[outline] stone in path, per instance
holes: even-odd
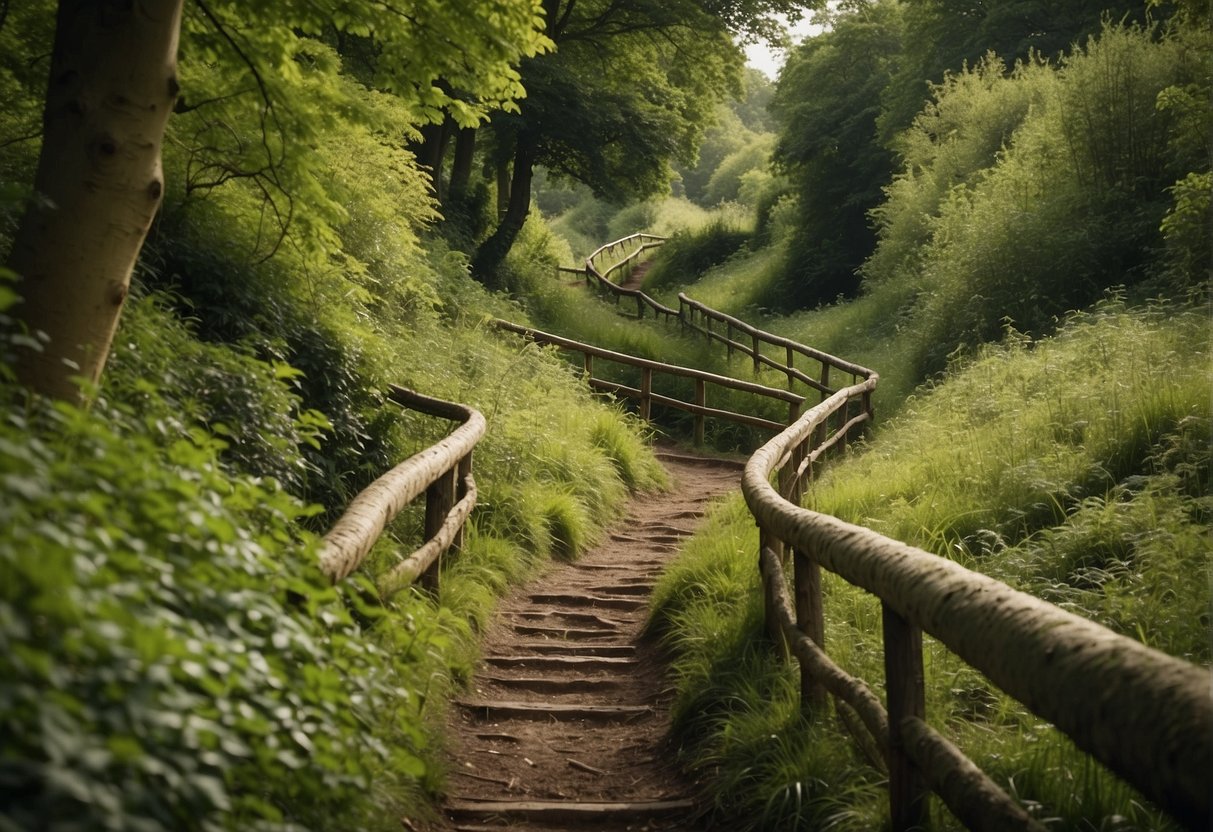
[[[711,499],[739,487],[740,464],[679,454],[658,454],[675,482],[670,492],[635,496],[625,519],[615,525],[606,540],[575,563],[554,563],[540,576],[502,601],[483,641],[484,657],[469,690],[450,712],[451,773],[443,829],[454,830],[688,830],[696,828],[695,785],[679,775],[668,736],[671,688],[658,644],[641,636],[652,585],[683,539],[695,531]]]

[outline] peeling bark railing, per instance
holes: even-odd
[[[425,496],[424,545],[375,581],[384,597],[418,580],[425,589],[436,590],[441,555],[450,548],[460,548],[464,525],[478,499],[472,472],[472,450],[486,431],[485,417],[471,407],[424,396],[406,388],[392,385],[387,396],[392,402],[425,414],[463,423],[441,441],[403,461],[360,492],[324,538],[320,559],[321,569],[335,584],[358,568],[393,517],[424,492]]]
[[[834,394],[848,375],[850,385],[855,385],[868,378],[873,371],[790,339],[767,332],[692,299],[680,292],[678,316],[685,327],[701,332],[708,340],[725,344],[730,359],[735,350],[749,356],[753,359],[755,374],[765,367],[784,373],[790,390],[795,382],[799,382],[819,392],[823,400]],[[794,365],[797,355],[816,363],[816,376]],[[783,352],[782,362],[760,351],[763,344],[774,346]]]
[[[781,389],[719,375],[701,370],[636,357],[500,320],[493,320],[497,328],[520,335],[536,343],[550,345],[581,354],[586,379],[592,389],[638,400],[639,415],[646,421],[650,420],[652,404],[657,404],[694,414],[694,442],[701,445],[704,438],[705,419],[709,417],[778,432],[797,419],[805,400],[803,396]],[[787,422],[779,422],[750,414],[715,408],[707,406],[707,390],[709,385],[756,395],[786,403],[788,408]],[[641,370],[641,380],[639,389],[596,377],[594,371],[596,358]],[[694,401],[685,401],[653,392],[653,379],[658,375],[693,379],[695,387]]]
[[[631,267],[647,250],[664,244],[667,238],[644,233],[638,233],[603,245],[586,258],[584,273],[587,284],[598,289],[599,293],[612,295],[618,305],[621,298],[627,297],[635,300],[638,319],[644,317],[646,308],[653,310],[654,317],[664,317],[667,322],[679,317],[678,311],[659,302],[640,290],[623,288],[612,280],[613,273]],[[602,271],[596,261],[613,261],[620,251],[627,251],[630,247],[634,250]]]
[[[831,422],[849,423],[855,402],[870,393],[875,375],[829,396],[755,453],[747,463],[741,488],[760,529],[760,561],[768,630],[782,650],[790,650],[800,663],[802,706],[810,712],[824,705],[827,693],[836,697],[843,722],[865,727],[888,771],[892,825],[897,832],[926,826],[928,793],[934,790],[961,821],[974,830],[1044,829],[970,760],[925,722],[922,634],[930,634],[1009,695],[1065,733],[1078,746],[1192,829],[1209,829],[1213,734],[1213,704],[1209,671],[1150,648],[951,561],[800,506],[801,495],[827,445],[847,431],[829,430]],[[842,671],[826,654],[821,588],[821,567],[879,597],[882,607],[887,708],[866,684]],[[791,599],[784,570],[789,548],[794,566]]]

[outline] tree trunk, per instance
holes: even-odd
[[[178,92],[176,57],[183,0],[143,0],[136,2],[60,0],[45,109],[43,143],[34,183],[38,198],[24,213],[7,264],[22,277],[18,289],[24,300],[15,313],[31,332],[42,331],[50,338],[42,352],[23,350],[16,369],[20,380],[35,390],[59,398],[79,400],[81,392],[72,379],[76,375],[96,383],[102,372],[129,287],[130,275],[164,192],[160,144]]]
[[[497,219],[500,223],[505,217],[508,210],[511,190],[510,185],[511,170],[509,156],[502,155],[497,161],[496,172],[497,194]]]
[[[529,213],[531,198],[531,185],[536,155],[535,139],[520,133],[516,143],[513,166],[513,175],[510,183],[508,205],[504,216],[493,234],[482,243],[472,260],[472,275],[486,286],[497,288],[499,280],[497,273],[523,226]]]
[[[453,123],[448,116],[442,123],[425,125],[419,129],[423,138],[414,151],[419,163],[429,171],[431,187],[434,196],[440,203],[444,197],[442,178],[442,166]]]
[[[457,205],[463,201],[467,194],[472,174],[477,132],[475,128],[462,128],[456,132],[453,162],[450,177],[448,193],[448,200]]]

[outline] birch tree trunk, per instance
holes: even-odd
[[[43,331],[50,338],[42,352],[23,351],[16,370],[22,381],[39,392],[62,399],[80,399],[73,375],[96,382],[102,371],[128,290],[131,273],[164,192],[160,144],[178,93],[176,57],[183,0],[60,0],[45,109],[43,143],[35,178],[36,199],[23,216],[7,264],[22,277],[17,289],[25,301],[14,311],[32,332]]]

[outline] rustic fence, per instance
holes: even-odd
[[[1044,829],[925,720],[922,634],[930,634],[998,687],[1070,737],[1074,743],[1192,829],[1210,829],[1211,743],[1213,736],[1213,702],[1208,671],[1162,653],[957,564],[865,529],[800,507],[801,496],[819,458],[853,420],[854,403],[870,394],[875,376],[834,393],[757,451],[747,463],[741,488],[760,529],[760,561],[768,630],[782,651],[793,653],[800,663],[802,705],[809,711],[822,707],[827,693],[835,697],[845,722],[862,724],[888,772],[893,829],[899,832],[926,825],[928,792],[934,791],[964,824],[977,830]],[[876,595],[882,603],[886,705],[866,685],[834,664],[826,654],[821,585],[821,567]],[[789,599],[785,567],[790,553],[794,572]]]
[[[656,235],[637,233],[601,246],[588,256],[583,270],[560,269],[584,275],[587,285],[598,290],[600,295],[611,296],[618,305],[623,297],[635,300],[637,318],[644,318],[646,309],[651,309],[655,317],[670,321],[679,318],[679,311],[658,302],[641,290],[624,288],[613,280],[616,274],[631,269],[644,253],[650,249],[664,244],[665,238]],[[620,258],[619,253],[627,251],[626,255]]]
[[[752,358],[755,374],[767,367],[785,375],[790,390],[797,381],[820,393],[823,400],[836,392],[849,375],[849,385],[855,385],[874,376],[871,370],[787,338],[770,333],[694,300],[680,292],[678,316],[684,327],[703,334],[708,341],[724,344],[730,359],[735,350]],[[796,365],[796,356],[816,362],[817,373],[815,377]],[[782,361],[762,352],[762,345],[774,346]]]
[[[651,406],[656,404],[691,413],[694,417],[693,433],[696,444],[703,444],[705,419],[709,417],[775,432],[781,431],[799,416],[806,398],[793,392],[686,367],[636,357],[500,320],[493,323],[499,329],[520,335],[536,343],[550,345],[581,355],[586,381],[592,389],[636,400],[640,417],[647,421],[651,419]],[[785,403],[788,411],[787,421],[779,422],[751,414],[712,407],[707,404],[707,393],[709,386],[752,394]],[[639,388],[595,376],[595,359],[639,369],[641,377]],[[687,401],[653,392],[653,382],[655,376],[691,379],[694,383],[694,400]]]
[[[439,442],[401,462],[358,494],[324,538],[320,559],[321,569],[335,584],[359,567],[392,518],[424,492],[425,496],[424,545],[377,579],[377,584],[384,597],[416,581],[429,590],[436,590],[441,557],[448,549],[461,547],[464,524],[476,503],[477,491],[472,472],[472,452],[487,427],[483,416],[471,407],[424,396],[393,384],[388,393],[389,401],[425,414],[460,422],[460,426]]]

